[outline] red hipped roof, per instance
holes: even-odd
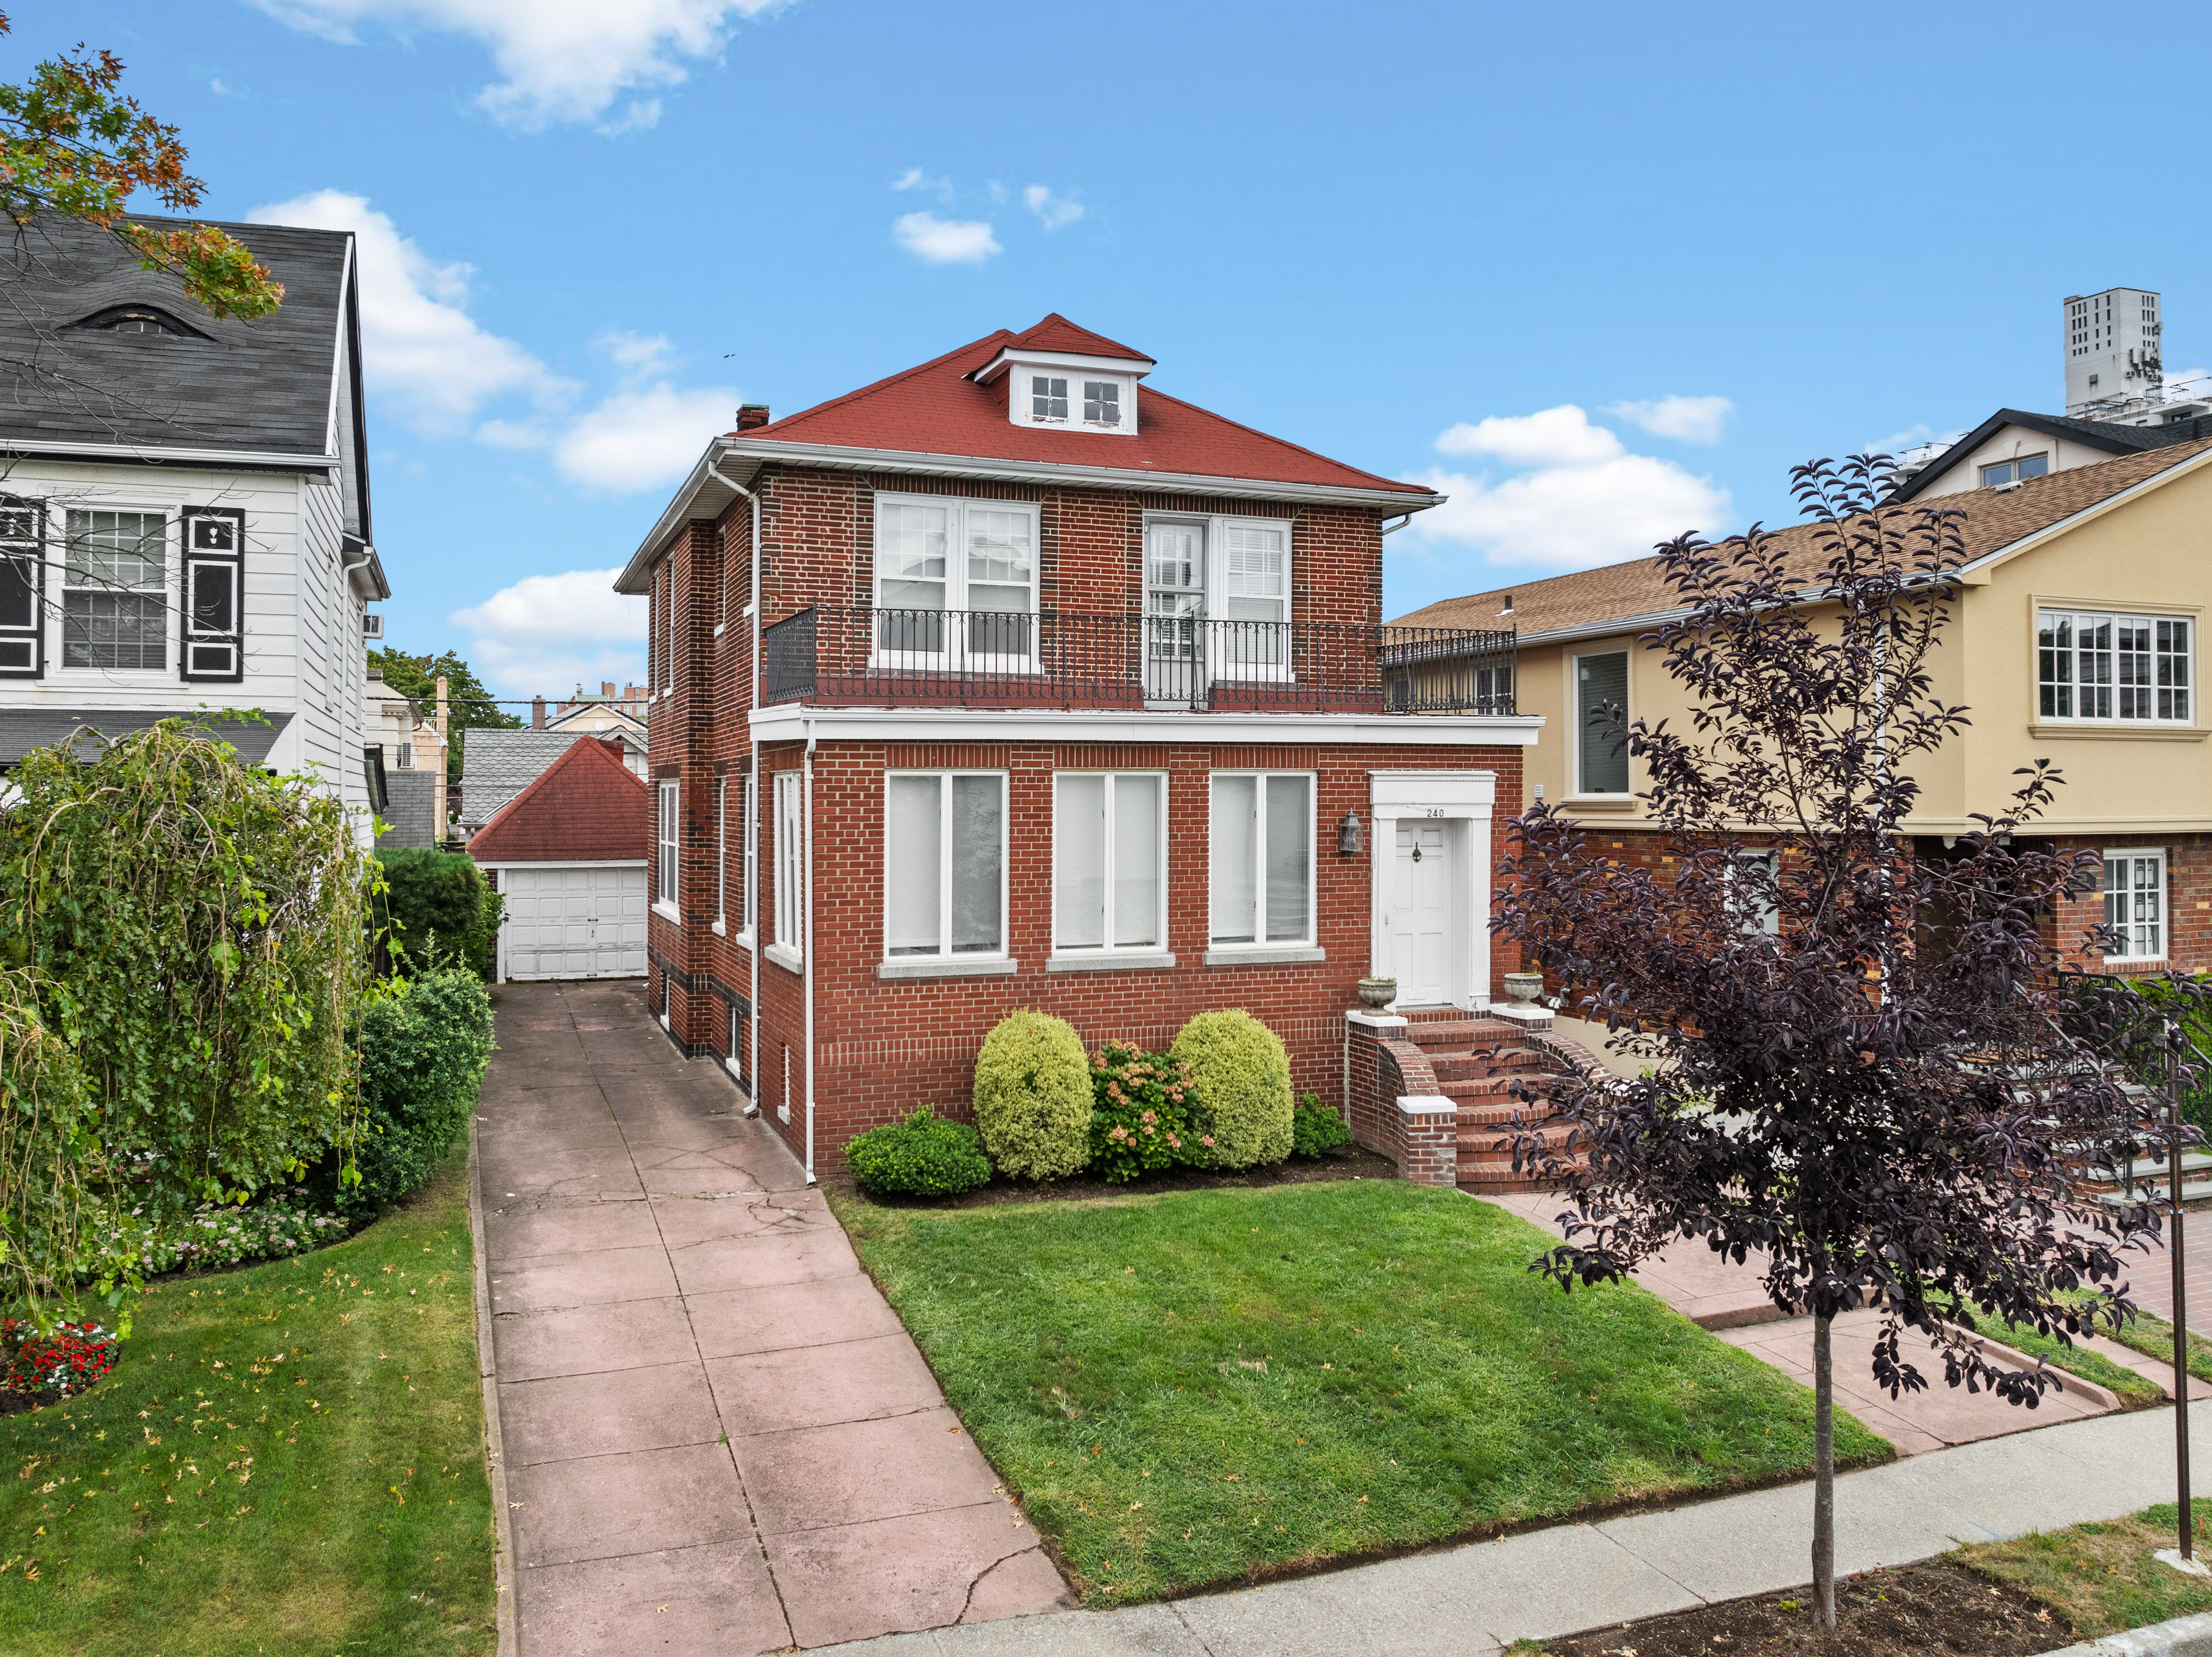
[[[1139,391],[1137,430],[1134,436],[1013,425],[1008,416],[1009,375],[986,387],[966,377],[1011,347],[1066,350],[1072,354],[1152,359],[1052,314],[1020,335],[1003,329],[933,360],[800,412],[732,436],[742,439],[1184,474],[1333,487],[1378,490],[1426,497],[1428,487],[1369,473],[1199,408],[1146,385]]]
[[[624,766],[617,746],[584,736],[574,741],[550,767],[499,811],[470,842],[469,850],[478,864],[645,860],[650,840],[650,795],[647,784]]]

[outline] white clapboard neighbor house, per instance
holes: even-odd
[[[216,320],[185,297],[174,277],[145,272],[112,236],[68,219],[35,221],[0,241],[0,276],[10,302],[0,309],[0,770],[84,727],[113,738],[174,714],[257,711],[263,718],[222,720],[218,728],[252,764],[325,778],[369,836],[374,777],[364,734],[366,605],[390,594],[371,537],[358,320],[356,247],[351,234],[266,225],[226,225],[286,289],[278,311],[257,321]]]

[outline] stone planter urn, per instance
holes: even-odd
[[[1394,978],[1363,978],[1358,984],[1358,993],[1360,1002],[1370,1009],[1378,1012],[1387,1009],[1397,995],[1397,980]]]
[[[1522,972],[1502,974],[1504,987],[1516,1006],[1534,1007],[1542,990],[1543,976],[1540,972]]]

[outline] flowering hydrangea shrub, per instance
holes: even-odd
[[[0,1388],[50,1397],[80,1393],[107,1374],[114,1366],[118,1354],[117,1340],[99,1325],[61,1323],[43,1337],[28,1319],[0,1319]]]
[[[142,1268],[148,1275],[234,1264],[251,1260],[287,1257],[344,1239],[349,1224],[343,1218],[313,1212],[305,1207],[272,1203],[243,1209],[205,1204],[185,1219],[163,1228],[144,1244]]]
[[[1091,1131],[1091,1173],[1111,1182],[1121,1182],[1177,1166],[1205,1166],[1210,1162],[1213,1141],[1206,1124],[1200,1120],[1189,1089],[1188,1067],[1169,1056],[1144,1053],[1109,1042],[1091,1057],[1094,1105]]]

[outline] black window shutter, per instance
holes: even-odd
[[[45,503],[0,496],[0,678],[38,678],[43,674],[43,599]]]
[[[184,619],[180,667],[184,681],[240,683],[243,678],[243,631],[244,514],[240,509],[209,507],[184,508]]]

